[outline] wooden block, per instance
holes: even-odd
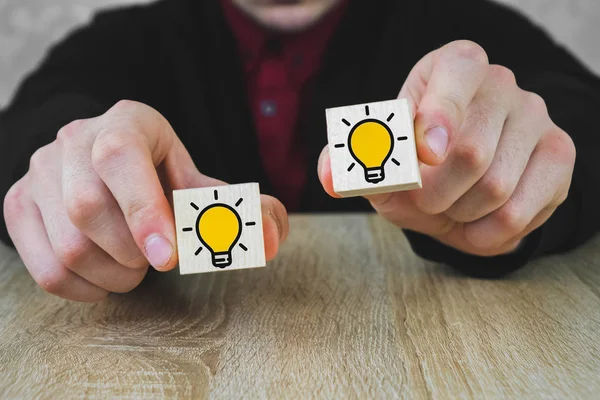
[[[416,148],[412,116],[405,98],[386,101],[332,108],[326,110],[327,129],[334,191],[343,197],[347,197],[421,188],[422,187]]]
[[[174,190],[173,197],[177,234],[180,274],[187,274],[260,267],[266,266],[265,257],[259,185],[255,183],[180,190]]]

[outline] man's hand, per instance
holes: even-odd
[[[429,235],[450,246],[467,253],[484,256],[504,254],[513,251],[526,235],[544,223],[567,196],[575,161],[575,147],[570,137],[551,121],[542,97],[518,88],[513,72],[504,67],[489,64],[485,51],[475,43],[460,40],[430,53],[416,64],[399,93],[399,97],[407,98],[414,114],[417,151],[421,166],[423,189],[419,190],[367,196],[373,207],[384,217],[401,227]],[[328,151],[326,147],[319,161],[319,176],[326,191],[334,197]]]
[[[176,238],[173,214],[166,194],[175,189],[225,184],[198,172],[189,154],[167,121],[154,109],[139,103],[123,100],[100,117],[72,122],[60,130],[55,141],[40,149],[32,156],[29,171],[7,193],[4,203],[4,214],[9,233],[27,268],[37,283],[46,291],[68,299],[83,301],[99,301],[110,292],[126,292],[137,286],[146,274],[149,264],[161,271],[171,270],[177,263]],[[282,204],[272,197],[262,196],[264,234],[267,259],[272,259],[288,233],[287,214]]]

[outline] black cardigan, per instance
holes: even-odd
[[[520,267],[533,257],[568,250],[588,239],[600,227],[600,170],[592,162],[600,151],[600,134],[596,112],[600,112],[600,82],[573,57],[527,20],[507,8],[480,0],[381,0],[375,1],[351,0],[348,9],[331,41],[315,84],[313,102],[305,109],[299,126],[308,154],[308,182],[302,203],[302,212],[362,211],[371,210],[363,198],[331,199],[325,194],[317,178],[316,167],[318,156],[326,141],[324,108],[395,98],[413,65],[428,52],[453,40],[468,39],[479,43],[487,51],[491,63],[505,65],[513,70],[521,87],[538,93],[545,99],[554,122],[573,136],[578,152],[572,188],[567,200],[544,226],[532,233],[517,253],[498,257],[476,257],[459,252],[423,235],[407,231],[407,236],[416,253],[426,258],[444,262],[472,275],[491,277],[503,275]],[[78,30],[52,49],[41,66],[24,81],[12,103],[0,116],[0,195],[4,195],[12,184],[27,171],[29,158],[36,149],[53,140],[62,126],[75,119],[97,116],[121,99],[132,99],[151,105],[168,119],[203,173],[231,182],[259,181],[263,192],[272,194],[272,189],[261,165],[253,122],[247,104],[243,74],[234,39],[225,22],[217,0],[164,0],[157,3],[101,13],[86,27]],[[4,223],[0,225],[0,238],[10,244]]]

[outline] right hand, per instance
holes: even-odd
[[[32,277],[44,290],[64,298],[79,301],[100,301],[110,292],[127,292],[136,287],[144,277],[150,264],[159,271],[169,271],[177,265],[176,239],[174,218],[166,193],[176,189],[220,185],[224,182],[202,175],[196,168],[189,154],[167,121],[155,110],[143,104],[122,100],[100,117],[75,121],[60,129],[55,141],[39,149],[31,158],[29,170],[7,193],[4,203],[6,226],[15,246]],[[261,199],[266,256],[269,261],[277,254],[279,244],[287,237],[288,226],[285,208],[276,198],[263,195]]]

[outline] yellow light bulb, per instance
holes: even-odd
[[[393,136],[389,128],[381,121],[374,119],[365,119],[354,126],[349,135],[348,144],[350,152],[353,157],[364,169],[365,177],[366,181],[374,184],[383,181],[385,177],[384,165],[389,158],[392,152],[394,143]]]
[[[231,251],[239,239],[241,234],[241,219],[237,212],[231,207],[225,204],[213,204],[203,210],[199,216],[197,222],[197,233],[200,240],[209,250],[212,256],[212,263],[215,267],[224,268],[232,264],[232,259]]]

